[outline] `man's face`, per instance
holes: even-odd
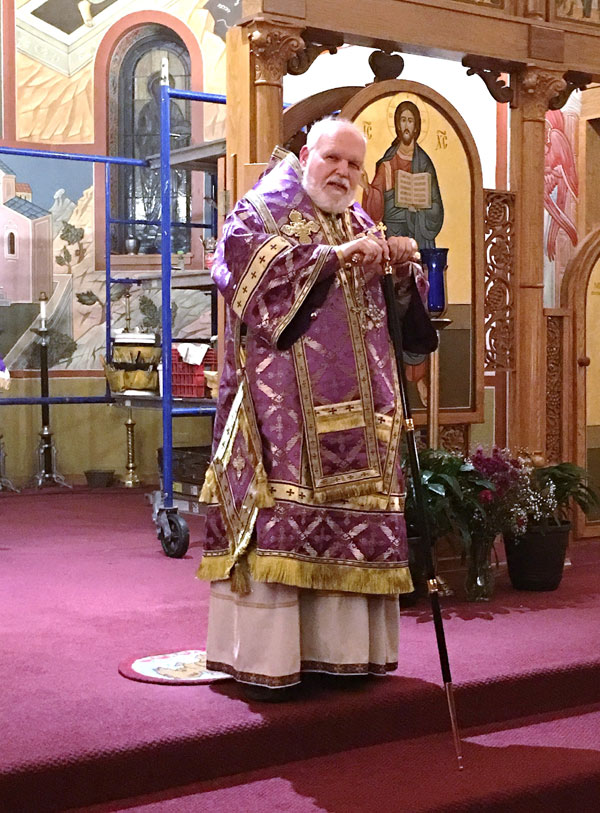
[[[415,138],[416,124],[414,114],[409,110],[407,109],[402,111],[400,118],[400,136],[403,144],[410,145]]]
[[[300,152],[300,161],[304,168],[303,186],[315,204],[324,211],[332,213],[341,213],[353,202],[356,188],[360,178],[365,155],[365,142],[359,134],[348,128],[341,128],[331,134],[323,134],[310,150],[305,146]]]

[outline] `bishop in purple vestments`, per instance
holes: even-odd
[[[211,273],[227,304],[225,356],[220,383],[212,460],[201,497],[209,503],[205,547],[198,576],[212,581],[207,652],[209,667],[230,673],[240,681],[274,698],[276,689],[296,685],[307,670],[337,674],[385,674],[397,662],[398,594],[412,589],[408,567],[400,445],[403,422],[394,357],[387,329],[386,308],[379,282],[385,262],[393,264],[400,281],[412,273],[417,247],[411,238],[395,237],[387,240],[353,198],[366,154],[363,135],[350,122],[328,119],[313,126],[299,157],[276,151],[278,161],[238,203],[226,222]]]

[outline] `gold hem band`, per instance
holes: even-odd
[[[363,594],[384,595],[394,595],[411,592],[413,588],[409,568],[405,565],[379,567],[372,565],[325,563],[301,560],[296,558],[273,555],[263,556],[252,551],[247,554],[250,573],[255,581],[284,584],[308,589],[329,590]],[[231,569],[235,562],[230,554],[216,555],[204,555],[196,574],[199,579],[213,581],[225,580],[229,578]]]

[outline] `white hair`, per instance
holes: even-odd
[[[366,145],[366,138],[359,128],[351,121],[347,119],[334,116],[328,116],[312,124],[307,136],[306,145],[308,150],[312,150],[323,135],[331,135],[342,129],[351,131],[360,137]]]

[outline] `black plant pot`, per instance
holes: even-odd
[[[533,527],[521,536],[515,538],[505,537],[505,546],[509,575],[512,586],[518,590],[541,591],[551,591],[557,589],[562,579],[566,551],[571,524],[565,522],[559,526],[541,527]]]

